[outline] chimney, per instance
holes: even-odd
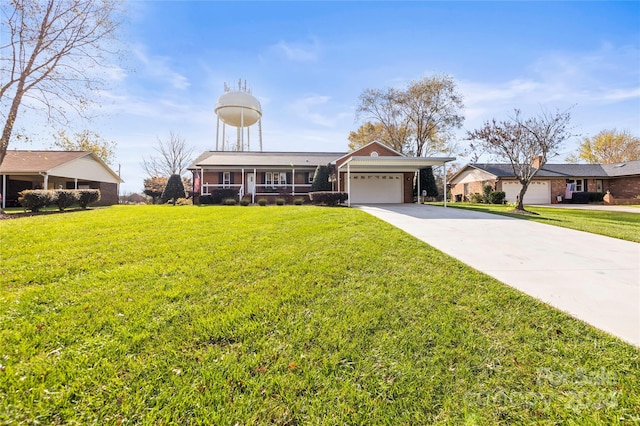
[[[541,166],[543,160],[543,156],[541,155],[537,155],[532,161],[532,166],[537,169],[539,169]]]

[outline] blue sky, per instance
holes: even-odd
[[[359,95],[367,88],[403,87],[410,81],[437,74],[452,75],[465,99],[465,127],[458,133],[460,152],[464,147],[464,132],[479,127],[484,120],[505,118],[517,107],[530,114],[572,107],[574,132],[588,137],[606,128],[626,129],[640,136],[640,2],[291,2],[129,1],[124,37],[128,50],[124,64],[110,76],[112,89],[106,93],[101,116],[92,123],[74,122],[77,129],[92,128],[118,144],[116,166],[121,165],[124,192],[141,191],[144,177],[140,164],[142,157],[153,156],[158,137],[166,140],[171,130],[184,137],[196,155],[215,146],[216,119],[213,110],[226,82],[232,85],[244,79],[263,107],[263,147],[265,151],[347,151],[348,134],[360,125],[354,119]],[[556,162],[560,162],[577,147],[578,138],[572,139]]]

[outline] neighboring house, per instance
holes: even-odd
[[[2,207],[18,205],[18,192],[28,189],[99,189],[101,193],[100,205],[118,204],[118,185],[124,181],[98,157],[93,152],[83,151],[42,151],[8,150],[0,168],[0,188],[2,196]]]
[[[573,196],[574,192],[594,192],[605,193],[609,191],[614,198],[630,199],[640,196],[640,160],[614,164],[545,164],[535,175],[526,192],[524,204],[549,204],[557,201],[559,196],[561,201]],[[508,202],[515,202],[522,185],[516,179],[510,164],[481,164],[477,163],[467,165],[450,178],[452,200],[467,200],[472,193],[482,193],[482,189],[485,184],[491,185],[495,190],[504,191]]]
[[[373,142],[351,153],[319,152],[252,152],[230,151],[207,151],[200,155],[188,168],[194,175],[195,182],[196,171],[200,177],[202,195],[208,195],[213,189],[237,189],[239,197],[250,196],[253,203],[260,198],[273,199],[279,196],[286,195],[306,197],[310,189],[316,168],[321,164],[331,167],[331,179],[334,190],[349,193],[349,203],[413,203],[413,179],[418,170],[427,166],[438,166],[454,160],[454,158],[425,158],[407,157],[377,142]]]

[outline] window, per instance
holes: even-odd
[[[379,155],[377,151],[372,151],[370,155],[372,157],[378,157]]]
[[[574,180],[567,180],[567,183],[572,183],[575,185],[574,188],[574,192],[583,192],[583,180],[581,179],[578,179]]]
[[[265,175],[265,184],[270,185],[276,186],[279,185],[286,185],[286,172],[266,172]]]

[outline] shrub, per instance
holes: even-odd
[[[56,190],[54,194],[54,199],[51,201],[57,205],[60,211],[63,211],[74,204],[78,201],[78,192],[75,190]]]
[[[193,202],[191,198],[178,198],[176,201],[176,205],[193,205]]]
[[[334,206],[338,204],[343,203],[348,199],[348,194],[345,192],[321,191],[319,192],[310,192],[309,195],[311,202],[315,205],[322,204],[330,206]]]
[[[571,203],[576,204],[588,204],[589,200],[589,196],[587,192],[575,192],[572,194],[572,198]]]
[[[38,212],[40,209],[49,205],[53,202],[55,196],[53,191],[47,190],[25,190],[19,193],[18,201],[24,207],[22,208],[30,210],[33,212]]]
[[[603,202],[605,193],[603,192],[588,192],[588,199],[590,203]]]
[[[422,196],[422,191],[426,191],[426,197],[438,197],[439,191],[434,177],[433,170],[431,166],[419,170],[420,189],[421,193],[419,194],[417,193],[418,189],[417,181],[414,185],[413,192],[414,196]]]
[[[96,189],[83,189],[77,190],[78,196],[78,203],[82,209],[86,209],[89,204],[95,203],[100,200],[100,191]]]
[[[468,196],[470,203],[483,203],[483,195],[478,193],[473,193]]]
[[[503,191],[491,191],[489,195],[489,200],[491,204],[504,204],[506,196],[506,193]]]
[[[285,205],[285,199],[283,198],[276,198],[275,203],[280,206]]]
[[[231,198],[235,199],[238,195],[238,191],[234,189],[227,188],[225,189],[215,189],[210,191],[210,195],[202,195],[200,198],[200,203],[209,205],[214,204],[223,204],[224,200]]]
[[[486,204],[489,204],[490,202],[490,195],[493,191],[493,189],[491,185],[487,184],[486,183],[483,187],[482,202]]]
[[[248,197],[243,197],[240,201],[240,205],[244,206],[248,206],[251,202],[251,199]]]
[[[166,203],[171,200],[174,206],[179,198],[186,198],[186,194],[184,188],[181,176],[177,174],[170,175],[170,177],[165,188],[164,188],[161,199],[163,203]]]
[[[304,203],[304,199],[302,198],[295,198],[293,202],[295,206],[296,205],[303,205]]]
[[[237,203],[235,198],[228,198],[223,201],[224,206],[225,205],[230,206],[236,205]]]
[[[263,198],[262,198],[258,200],[258,205],[261,206],[266,206],[267,204],[267,200]]]

